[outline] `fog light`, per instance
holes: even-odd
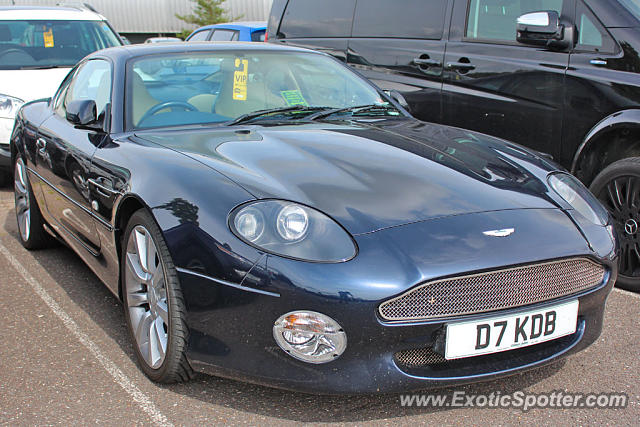
[[[281,316],[275,323],[273,330],[274,337],[279,346],[293,357],[306,362],[319,364],[329,362],[340,356],[346,348],[347,341],[345,332],[337,322],[324,314],[308,311],[294,311]]]

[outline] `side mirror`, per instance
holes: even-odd
[[[525,14],[518,17],[516,24],[516,40],[521,43],[531,45],[552,47],[557,49],[567,48],[568,44],[564,40],[564,25],[561,24],[559,16],[556,11],[539,11]]]
[[[410,113],[412,113],[411,108],[408,102],[402,94],[396,90],[392,90],[388,91],[385,91],[389,96],[391,98],[396,102],[402,107]]]
[[[95,101],[91,100],[81,100],[70,102],[66,109],[66,119],[71,123],[77,126],[88,127],[102,127],[100,126],[91,126],[93,125],[97,125],[97,114]]]

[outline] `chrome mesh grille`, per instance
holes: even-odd
[[[429,282],[418,286],[393,299],[383,302],[379,307],[379,313],[383,319],[391,321],[401,321],[422,320],[485,312],[523,306],[574,294],[602,284],[606,272],[604,267],[583,257],[531,265]]]
[[[446,363],[445,357],[435,352],[430,348],[416,348],[414,349],[410,349],[397,352],[394,356],[397,363],[404,366],[413,367]]]

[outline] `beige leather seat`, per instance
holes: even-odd
[[[133,125],[137,126],[140,120],[144,115],[148,111],[154,106],[161,102],[150,95],[141,77],[134,70],[132,80],[132,97],[133,95],[132,104],[132,113]],[[164,112],[169,110],[162,110]]]

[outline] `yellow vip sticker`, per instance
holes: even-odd
[[[47,31],[43,32],[44,46],[45,48],[49,48],[54,47],[54,41],[52,29],[51,28]]]
[[[235,68],[242,68],[234,72],[233,99],[241,101],[246,101],[247,97],[248,66],[248,59],[235,58]]]

